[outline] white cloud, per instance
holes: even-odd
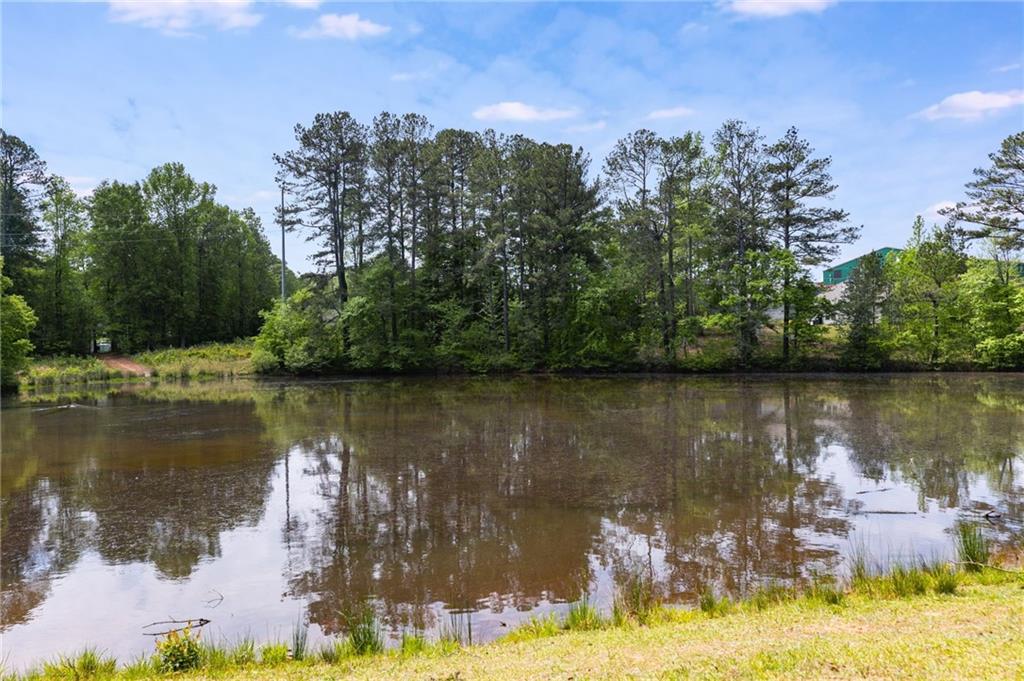
[[[838,0],[727,0],[721,5],[730,11],[741,16],[759,18],[775,18],[804,12],[819,13],[835,4]]]
[[[956,202],[949,200],[943,200],[929,206],[920,214],[927,225],[942,223],[946,222],[946,217],[941,215],[940,211],[951,208],[955,208]]]
[[[280,0],[285,4],[300,9],[317,9],[322,4],[322,0]]]
[[[133,23],[158,30],[167,35],[176,36],[192,35],[192,29],[201,26],[212,26],[219,30],[229,30],[250,28],[261,22],[263,16],[252,11],[253,3],[249,0],[207,0],[156,0],[149,2],[134,0],[109,0],[109,15],[114,22]]]
[[[570,133],[583,133],[599,131],[606,128],[606,121],[602,120],[578,125],[568,126],[565,130]]]
[[[680,33],[685,35],[688,34],[692,35],[695,34],[704,34],[709,30],[709,26],[703,23],[690,21],[684,24],[680,29]]]
[[[574,109],[564,109],[542,108],[516,101],[517,102],[502,102],[477,108],[472,115],[479,120],[537,122],[535,121],[547,121],[571,118],[579,113]]]
[[[1021,69],[1022,64],[1018,62],[1019,63],[1012,63],[1001,66],[993,69],[993,73],[1005,73],[1010,72]]]
[[[930,120],[936,120],[950,118],[967,121],[978,120],[986,116],[1014,107],[1024,105],[1024,90],[1011,90],[999,92],[984,92],[975,90],[951,95],[939,102],[919,112],[915,116]]]
[[[695,112],[694,110],[685,106],[678,106],[671,108],[654,110],[647,115],[647,118],[651,120],[655,120],[675,118],[693,115]]]
[[[315,24],[307,29],[294,33],[301,38],[337,38],[349,40],[354,40],[365,37],[373,37],[385,34],[391,30],[390,26],[376,23],[368,19],[364,19],[357,13],[343,15],[333,14],[325,14],[320,16]]]
[[[78,197],[83,198],[92,194],[95,187],[100,183],[95,177],[87,176],[65,176],[64,178],[68,183],[73,191]]]

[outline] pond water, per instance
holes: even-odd
[[[11,669],[92,644],[125,660],[154,647],[142,626],[166,618],[205,617],[205,639],[288,639],[297,619],[309,620],[311,642],[345,633],[344,612],[370,599],[390,636],[412,628],[434,635],[453,618],[478,641],[496,638],[532,615],[564,610],[583,594],[607,609],[617,586],[639,571],[652,577],[661,599],[688,605],[706,588],[739,595],[769,581],[799,581],[821,572],[840,572],[854,546],[888,557],[947,555],[955,522],[978,522],[995,542],[1011,542],[1024,525],[1024,375],[915,375],[846,377],[436,379],[131,385],[106,391],[26,396],[4,403],[2,418],[2,652]]]

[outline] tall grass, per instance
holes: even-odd
[[[116,670],[116,660],[93,648],[87,648],[76,655],[68,656],[59,656],[56,660],[44,664],[43,672],[45,677],[55,679],[71,679],[77,681],[81,679],[93,679],[111,676]]]
[[[564,629],[581,631],[596,630],[606,627],[607,622],[593,605],[589,603],[588,597],[585,594],[581,599],[571,605],[564,624]]]
[[[377,620],[375,611],[371,603],[363,603],[342,614],[342,618],[348,629],[348,637],[350,648],[355,655],[366,655],[380,653],[384,647],[382,631]]]
[[[990,560],[990,548],[987,540],[979,527],[975,525],[961,522],[957,526],[955,540],[956,549],[960,561],[969,572],[979,572]]]
[[[647,575],[643,569],[635,569],[629,573],[625,582],[616,592],[613,608],[613,621],[621,623],[628,619],[632,619],[641,624],[646,624],[658,608],[659,604],[655,594],[653,580]]]
[[[301,616],[293,627],[291,640],[292,644],[291,651],[293,659],[301,661],[306,658],[308,633],[308,626],[305,621]]]

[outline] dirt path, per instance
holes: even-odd
[[[151,372],[149,368],[123,356],[108,356],[101,358],[103,362],[108,368],[135,376],[150,376]]]

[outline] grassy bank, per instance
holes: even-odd
[[[250,639],[231,646],[211,645],[193,634],[165,638],[156,654],[123,666],[95,651],[55,660],[19,679],[147,678],[220,679],[422,678],[429,679],[622,678],[962,678],[1019,679],[1024,662],[1024,577],[1020,572],[971,564],[932,563],[874,572],[865,563],[854,561],[851,579],[843,585],[821,580],[800,591],[770,585],[738,602],[704,593],[695,609],[664,607],[641,581],[621,590],[611,613],[600,613],[584,601],[574,604],[566,617],[535,619],[492,644],[464,646],[458,625],[445,631],[439,640],[429,641],[419,635],[405,635],[398,646],[385,651],[380,626],[369,609],[350,621],[349,636],[316,651],[306,644],[305,628],[297,625],[290,640],[257,645]]]
[[[127,356],[128,360],[145,368],[149,376],[138,376],[105,363],[104,356],[79,357],[75,356],[55,356],[34,358],[29,367],[20,378],[21,385],[30,388],[43,388],[61,385],[92,384],[131,380],[210,378],[225,378],[253,374],[251,360],[252,340],[242,340],[231,343],[214,343],[186,348],[173,348],[145,352]]]

